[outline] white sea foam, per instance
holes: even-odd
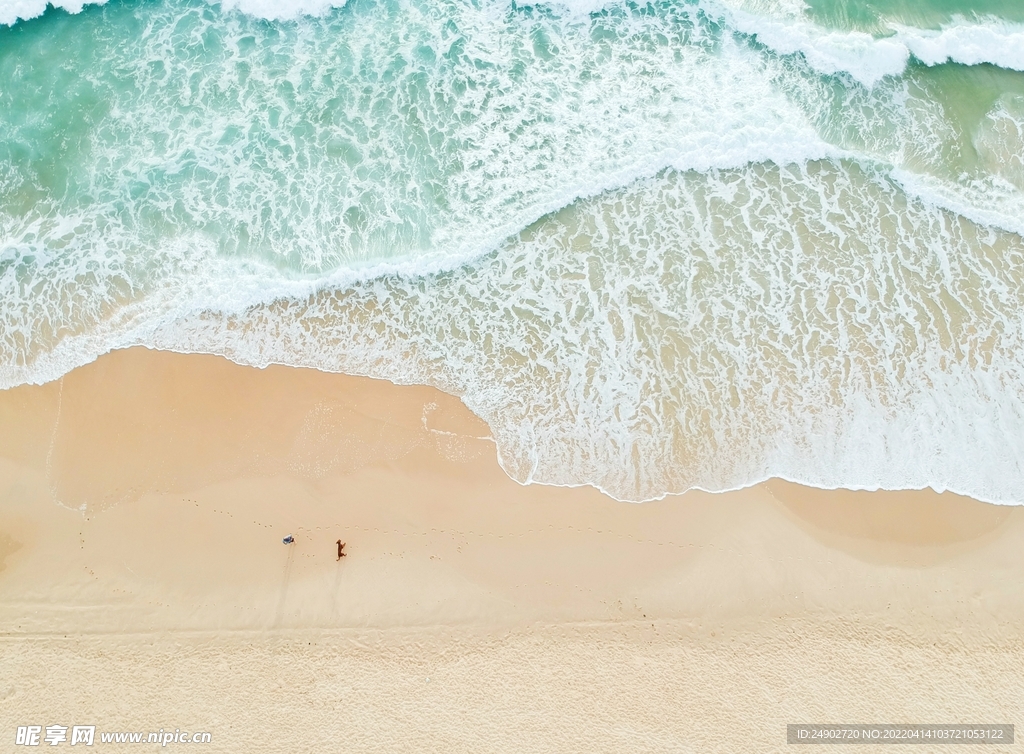
[[[801,54],[814,69],[829,75],[844,71],[866,86],[873,86],[886,76],[896,76],[903,72],[911,55],[928,65],[937,65],[950,61],[968,65],[987,63],[1013,70],[1024,70],[1024,26],[993,18],[977,20],[957,18],[937,31],[892,24],[893,36],[879,38],[865,32],[830,30],[807,21],[801,16],[806,4],[801,0],[703,0],[699,6],[714,16],[723,16],[735,31],[754,37],[762,44],[783,55]],[[253,16],[270,20],[287,20],[305,16],[320,16],[345,5],[346,0],[207,0],[228,10],[237,10]],[[86,4],[104,4],[108,0],[7,0],[0,8],[0,24],[12,24],[41,15],[49,5],[78,14]],[[572,16],[587,16],[622,0],[540,0],[540,4],[562,8]]]
[[[58,344],[25,369],[55,375],[108,349],[138,344],[178,351],[219,353],[246,364],[285,363],[386,378],[401,383],[431,383],[457,394],[491,425],[504,468],[521,482],[596,485],[622,500],[643,500],[690,488],[731,489],[775,475],[824,487],[949,489],[998,503],[1024,503],[1024,402],[1024,282],[1013,274],[1024,262],[1024,241],[908,198],[891,182],[852,163],[819,162],[800,167],[750,166],[736,170],[665,174],[576,204],[513,238],[500,251],[452,272],[423,275],[424,269],[333,281],[290,281],[271,268],[247,267],[201,253],[202,239],[186,239],[175,253],[196,259],[191,274],[173,287],[120,309],[116,318]]]
[[[346,0],[210,0],[211,2],[218,3],[226,10],[237,10],[250,15],[269,20],[288,20],[297,18],[301,16],[321,16],[345,5]]]
[[[1002,95],[974,132],[973,137],[973,146],[987,171],[1004,179],[1024,193],[1024,95]],[[1017,216],[1024,216],[1023,212]]]
[[[512,25],[488,11],[465,6],[456,22],[473,44],[442,67],[424,63],[409,68],[407,80],[361,80],[322,64],[348,54],[346,41],[307,25],[244,47],[253,31],[240,24],[218,43],[225,59],[208,61],[198,77],[192,60],[176,60],[173,46],[218,22],[198,12],[181,19],[174,10],[143,39],[126,41],[105,64],[132,71],[133,88],[111,91],[105,128],[91,135],[84,163],[70,166],[91,202],[87,214],[77,208],[77,196],[40,198],[29,164],[0,165],[0,184],[12,200],[24,193],[24,213],[0,216],[0,294],[6,326],[0,330],[0,384],[40,381],[96,355],[97,342],[123,342],[116,336],[188,309],[238,310],[282,294],[278,286],[231,286],[211,293],[193,280],[243,276],[217,260],[233,258],[290,274],[305,286],[342,285],[386,271],[421,274],[454,267],[482,255],[548,213],[666,169],[705,171],[763,161],[800,162],[833,154],[796,106],[774,88],[757,54],[725,37],[716,45],[687,14],[651,28],[627,19],[619,26],[609,55],[575,25],[544,17]],[[369,12],[346,19],[370,71],[387,70],[393,53],[378,27],[396,21]],[[424,57],[436,58],[454,45],[442,16],[406,30]],[[540,37],[561,51],[551,61],[533,50]],[[357,97],[366,100],[357,114],[345,110]],[[335,82],[329,89],[318,84],[328,74]],[[50,351],[79,354],[44,359]],[[422,125],[407,129],[413,112]],[[234,78],[244,64],[245,83]]]
[[[219,5],[226,10],[237,10],[246,14],[269,20],[289,20],[304,16],[321,16],[333,10],[344,6],[346,0],[207,0],[213,4]],[[0,24],[12,25],[21,20],[28,20],[42,15],[48,7],[58,8],[73,14],[80,13],[87,4],[104,5],[109,0],[1,0],[0,5]]]
[[[1024,236],[1024,97],[1017,95],[1002,95],[975,129],[971,143],[980,163],[980,168],[952,179],[918,169],[912,170],[898,164],[890,173],[906,191],[935,206],[947,209],[981,224],[993,226]],[[917,153],[941,167],[943,142],[950,143],[949,134],[942,133],[941,114],[932,112],[930,118],[919,118],[906,124],[905,142],[929,145],[939,154],[928,156],[926,147]],[[951,126],[945,123],[945,130],[951,130]]]
[[[640,500],[690,488],[728,489],[775,475],[825,486],[947,488],[997,502],[1024,502],[1024,345],[1020,177],[1024,118],[1016,98],[1003,98],[972,138],[983,166],[976,180],[956,182],[937,169],[958,136],[939,106],[863,62],[881,41],[841,35],[748,14],[786,12],[748,3],[732,10],[751,34],[776,51],[861,78],[837,108],[831,83],[710,23],[695,6],[665,8],[663,17],[618,5],[586,22],[547,13],[510,14],[482,4],[450,3],[432,14],[354,4],[320,24],[267,25],[154,3],[145,37],[127,37],[91,63],[82,101],[103,100],[102,128],[61,131],[62,101],[45,92],[29,104],[35,117],[4,120],[12,144],[32,143],[39,155],[0,164],[0,387],[51,380],[111,349],[133,345],[221,353],[246,364],[286,363],[435,385],[459,395],[492,426],[503,465],[515,479],[560,484],[592,483],[623,499]],[[239,10],[277,14],[284,6],[234,4]]]
[[[891,172],[892,177],[909,193],[934,206],[946,209],[978,223],[1024,235],[1024,191],[997,176],[985,176],[959,182],[942,180],[928,174],[897,168]]]
[[[928,65],[938,65],[950,61],[968,65],[987,63],[1013,70],[1024,70],[1024,26],[1005,22],[995,18],[972,21],[960,18],[936,31],[893,25],[893,35],[879,38],[865,32],[829,30],[799,18],[755,14],[744,10],[731,9],[725,14],[729,24],[738,31],[756,38],[760,43],[782,55],[801,54],[815,70],[828,75],[844,72],[865,86],[872,87],[887,76],[897,76],[903,73],[911,55]]]
[[[502,250],[453,274],[379,278],[299,300],[228,315],[211,311],[169,321],[146,337],[146,344],[176,350],[216,352],[253,365],[281,362],[386,378],[401,383],[431,383],[457,394],[491,425],[504,469],[521,482],[597,485],[619,499],[640,500],[690,488],[731,489],[776,475],[825,487],[947,489],[1000,503],[1024,503],[1024,320],[1024,283],[1013,272],[1024,260],[1021,237],[989,230],[906,197],[888,180],[851,164],[824,163],[784,168],[764,165],[711,173],[670,173],[581,203],[512,239]]]
[[[868,33],[853,31],[830,31],[805,21],[796,19],[780,19],[756,15],[742,11],[734,11],[729,14],[730,25],[738,31],[756,38],[758,42],[783,55],[800,53],[815,70],[828,75],[843,71],[865,86],[873,86],[886,76],[894,76],[902,73],[909,58],[908,47],[897,39],[877,39]]]
[[[65,10],[71,13],[80,13],[84,6],[90,4],[104,4],[108,0],[3,0],[0,4],[0,24],[12,25],[21,20],[26,20],[40,16],[51,6]]]
[[[895,26],[896,38],[917,58],[928,65],[937,65],[950,61],[967,65],[987,63],[1011,70],[1024,70],[1024,25],[1012,24],[995,19],[979,22],[958,19],[939,30],[925,30]]]

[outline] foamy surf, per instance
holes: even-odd
[[[212,4],[219,5],[226,11],[238,11],[252,16],[269,20],[292,20],[302,17],[319,17],[343,6],[346,0],[209,0]],[[80,13],[87,5],[104,5],[109,0],[5,0],[0,6],[0,24],[13,25],[19,21],[32,19],[42,15],[49,8],[59,9],[72,14]]]
[[[57,25],[25,25],[0,43],[0,286],[0,386],[49,381],[113,348],[135,345],[222,354],[246,364],[284,363],[434,385],[459,395],[491,425],[504,468],[522,483],[592,484],[623,500],[645,500],[694,487],[722,491],[777,476],[826,487],[949,489],[993,502],[1023,502],[1024,359],[1021,338],[1024,303],[1024,88],[1016,71],[1016,27],[976,18],[924,34],[906,27],[887,37],[814,25],[796,3],[609,4],[589,9],[429,0],[335,4],[165,2],[88,8]],[[936,66],[981,46],[1002,68]],[[79,70],[53,58],[53,33],[60,42]],[[266,22],[304,14],[317,16],[303,23]]]
[[[504,468],[521,483],[594,484],[621,500],[643,500],[696,487],[720,491],[780,476],[826,487],[950,489],[994,502],[1019,502],[1024,494],[1018,427],[1024,422],[1024,375],[1020,359],[1024,286],[1012,267],[993,273],[994,260],[1024,261],[1021,237],[985,229],[902,196],[897,185],[849,166],[823,162],[802,168],[762,166],[708,174],[672,172],[576,205],[528,229],[493,254],[457,272],[408,278],[390,276],[225,316],[208,312],[158,329],[145,342],[165,349],[221,353],[247,364],[289,363],[386,378],[399,383],[429,382],[457,394],[490,424]],[[987,312],[985,324],[967,312]]]
[[[5,0],[0,6],[0,24],[12,25],[21,20],[28,20],[40,16],[50,7],[66,11],[73,14],[80,13],[86,5],[95,4],[103,4],[107,0]]]
[[[949,62],[967,65],[990,64],[1011,70],[1024,71],[1024,26],[993,19],[974,21],[959,18],[937,30],[919,29],[894,24],[890,28],[891,34],[881,37],[858,30],[830,30],[800,19],[767,17],[734,10],[725,15],[732,27],[782,55],[800,54],[815,70],[827,75],[846,73],[859,83],[871,88],[885,77],[902,75],[911,57],[931,67]]]

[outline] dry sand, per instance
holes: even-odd
[[[950,494],[825,492],[776,481],[727,495],[692,493],[642,505],[618,503],[593,490],[517,485],[499,469],[487,427],[454,398],[433,390],[282,367],[253,370],[210,356],[186,356],[133,349],[108,355],[55,383],[0,391],[0,751],[28,750],[13,745],[15,725],[92,724],[106,731],[175,729],[211,731],[211,745],[167,747],[232,752],[765,752],[786,750],[785,725],[791,722],[982,722],[1024,725],[1024,508],[991,506]],[[152,750],[155,746],[97,745],[97,751]],[[1024,750],[1017,747],[956,747],[954,751]],[[346,540],[348,557],[337,562],[335,542]]]

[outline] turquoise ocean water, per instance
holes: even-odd
[[[594,485],[623,500],[643,500],[692,488],[727,490],[776,476],[824,487],[950,489],[994,502],[1024,504],[1024,6],[1016,0],[728,0],[512,2],[497,0],[125,0],[49,7],[39,0],[0,0],[0,388],[52,380],[110,350],[134,345],[222,354],[245,364],[282,363],[433,385],[461,396],[492,428],[504,469],[518,481]]]

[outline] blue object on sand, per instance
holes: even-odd
[[[283,538],[282,542],[287,545],[292,543],[295,541],[293,535],[289,535],[284,538]]]

